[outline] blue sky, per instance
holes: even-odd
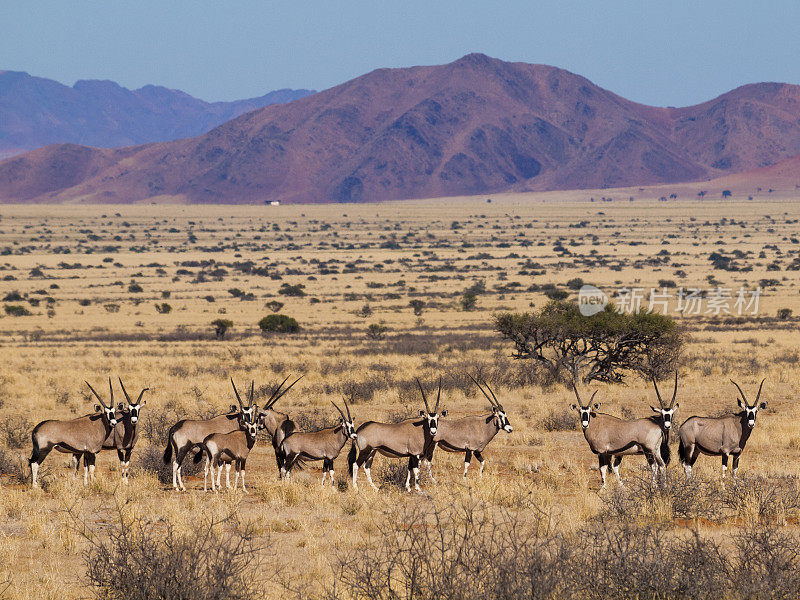
[[[73,0],[1,0],[0,5],[0,69],[20,70],[70,84],[79,79],[112,79],[132,88],[151,83],[181,89],[206,100],[226,100],[254,96],[282,87],[324,89],[376,68],[446,63],[472,51],[507,60],[550,64],[573,71],[631,100],[650,104],[683,106],[703,101],[746,82],[781,81],[800,84],[800,2],[779,0],[759,4],[737,0],[473,1],[406,0],[399,2],[332,0],[323,1],[183,0]]]

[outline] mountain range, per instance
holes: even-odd
[[[203,203],[321,202],[370,201],[520,191],[634,186],[710,179],[769,166],[800,153],[800,86],[780,83],[761,83],[742,86],[704,103],[684,108],[662,108],[636,104],[600,87],[581,76],[546,65],[507,62],[472,53],[450,64],[396,69],[380,69],[324,91],[284,104],[275,104],[248,112],[196,137],[115,149],[104,149],[72,144],[50,146],[0,162],[0,200],[20,202],[107,202],[176,201]]]
[[[205,102],[181,91],[150,85],[134,90],[127,89],[112,81],[96,80],[81,80],[70,87],[49,79],[35,77],[23,72],[0,71],[0,156],[7,156],[55,143],[70,143],[101,147],[118,147],[197,136],[246,112],[272,104],[288,102],[312,94],[309,90],[278,90],[257,98],[227,102]]]

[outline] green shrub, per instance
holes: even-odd
[[[262,332],[281,333],[294,333],[300,330],[300,327],[297,321],[293,318],[286,315],[278,314],[271,314],[259,320],[258,325]]]

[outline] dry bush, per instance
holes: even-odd
[[[460,600],[538,598],[558,600],[678,599],[795,599],[800,593],[800,536],[773,526],[743,529],[722,539],[705,537],[698,532],[644,520],[600,518],[573,532],[552,529],[547,515],[505,511],[467,498],[440,508],[435,505],[407,505],[398,510],[387,511],[363,545],[338,549],[335,565],[335,585],[328,598],[348,597],[354,600],[437,599]]]
[[[301,412],[297,416],[293,418],[297,431],[316,431],[337,425],[339,421],[339,416],[331,406],[330,410],[315,408],[313,410]]]
[[[376,533],[362,545],[340,549],[335,567],[336,587],[329,593],[330,598],[348,597],[357,600],[414,598],[449,600],[540,598],[558,597],[563,590],[562,567],[570,552],[568,546],[556,537],[536,537],[535,532],[543,522],[536,521],[533,526],[523,526],[510,513],[494,514],[488,506],[476,503],[469,499],[441,508],[435,505],[406,505],[398,511],[387,512],[384,519],[378,522]]]
[[[565,409],[559,410],[552,410],[541,420],[540,425],[541,429],[548,432],[563,431],[571,431],[575,430],[577,421],[576,414],[569,410]]]
[[[722,502],[737,515],[761,524],[774,523],[784,523],[788,518],[797,519],[800,515],[800,486],[797,477],[748,477],[738,479],[735,483],[727,485],[722,493]]]
[[[620,520],[655,520],[659,518],[666,521],[673,518],[719,520],[724,516],[724,507],[718,484],[696,476],[688,479],[681,475],[669,476],[665,486],[658,482],[654,484],[649,469],[645,472],[633,472],[626,476],[624,488],[614,487],[603,495],[603,503],[600,513],[601,518]]]
[[[163,519],[152,521],[140,516],[128,516],[118,507],[117,521],[107,533],[99,534],[81,523],[80,531],[89,544],[84,556],[86,579],[98,598],[108,599],[143,600],[173,598],[243,600],[261,597],[266,574],[263,569],[267,549],[255,540],[253,525],[241,525],[232,519],[197,521],[186,531],[179,531],[174,524]]]
[[[0,418],[0,442],[9,448],[17,449],[22,448],[31,443],[31,433],[34,426],[26,414],[10,414]]]
[[[154,474],[162,484],[172,484],[172,463],[166,464],[163,461],[163,449],[159,447],[151,445],[147,445],[143,447],[138,445],[134,453],[135,458],[134,467],[148,473]],[[194,463],[194,453],[188,453],[181,466],[181,472],[182,476],[190,476],[199,473],[202,468],[202,462]]]
[[[12,483],[21,484],[29,483],[30,479],[29,474],[29,468],[26,460],[19,454],[0,446],[0,474],[4,475],[9,477]],[[50,468],[42,467],[39,473],[39,477],[43,482],[43,486],[54,478]]]

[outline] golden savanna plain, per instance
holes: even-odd
[[[542,513],[553,528],[575,529],[606,509],[617,485],[600,492],[597,464],[569,407],[575,396],[561,385],[538,385],[529,362],[512,358],[513,346],[492,328],[495,313],[539,310],[556,290],[577,298],[577,278],[611,293],[623,288],[642,288],[646,308],[651,287],[670,296],[670,312],[685,329],[687,342],[681,359],[677,423],[692,415],[715,415],[736,409],[735,378],[752,399],[762,378],[768,409],[762,412],[741,461],[740,478],[771,477],[796,490],[800,459],[800,408],[796,400],[800,366],[800,205],[790,193],[746,198],[660,200],[645,193],[615,194],[607,191],[525,194],[361,205],[229,206],[140,205],[124,206],[2,206],[0,217],[0,438],[4,470],[0,487],[0,579],[9,598],[80,598],[88,596],[84,554],[90,542],[80,531],[102,539],[122,513],[171,524],[179,531],[191,531],[204,519],[232,515],[251,524],[268,549],[264,560],[280,572],[263,583],[263,597],[279,597],[288,583],[312,595],[332,587],[340,553],[367,543],[386,517],[409,505],[431,510],[473,500],[539,526]],[[437,452],[433,462],[436,484],[422,471],[422,493],[404,491],[402,462],[378,456],[373,470],[379,493],[362,481],[355,491],[348,479],[345,447],[336,462],[337,487],[321,487],[321,464],[310,464],[287,482],[279,482],[271,444],[259,441],[247,465],[248,492],[203,493],[202,474],[185,477],[188,492],[178,493],[157,472],[167,427],[180,418],[221,413],[234,401],[229,377],[243,390],[254,379],[260,400],[284,377],[306,375],[278,404],[304,430],[334,423],[332,401],[350,398],[356,423],[414,415],[422,405],[414,378],[431,390],[443,376],[442,405],[452,416],[486,413],[489,405],[477,388],[462,384],[467,372],[487,379],[505,408],[515,431],[499,433],[486,450],[486,470],[481,480],[475,461],[464,481],[462,455]],[[115,402],[123,398],[115,379],[121,376],[130,394],[149,387],[129,485],[122,485],[116,453],[107,450],[98,457],[96,482],[86,487],[70,474],[68,456],[53,451],[42,466],[43,490],[29,489],[30,428],[43,419],[75,417],[93,410],[85,380],[106,395],[108,376],[115,380]],[[693,528],[719,535],[762,518],[762,500],[745,498],[710,518],[685,518],[668,497],[653,494],[643,512],[677,531]],[[650,383],[631,375],[623,385],[589,385],[584,400],[596,389],[604,411],[621,417],[648,416],[656,399]],[[761,288],[757,315],[706,311],[713,289]],[[295,318],[302,329],[294,334],[261,333],[258,320],[275,312]],[[679,288],[704,290],[701,314],[674,313]],[[719,458],[700,457],[695,474],[721,495]],[[623,481],[632,484],[649,476],[643,457],[629,457],[622,464]],[[779,528],[798,529],[799,507],[788,506],[768,514]],[[670,482],[683,479],[674,442]],[[219,340],[211,323],[219,318],[233,323]],[[476,305],[467,311],[461,302],[467,289],[476,291]],[[671,381],[664,381],[661,394],[672,394]]]

